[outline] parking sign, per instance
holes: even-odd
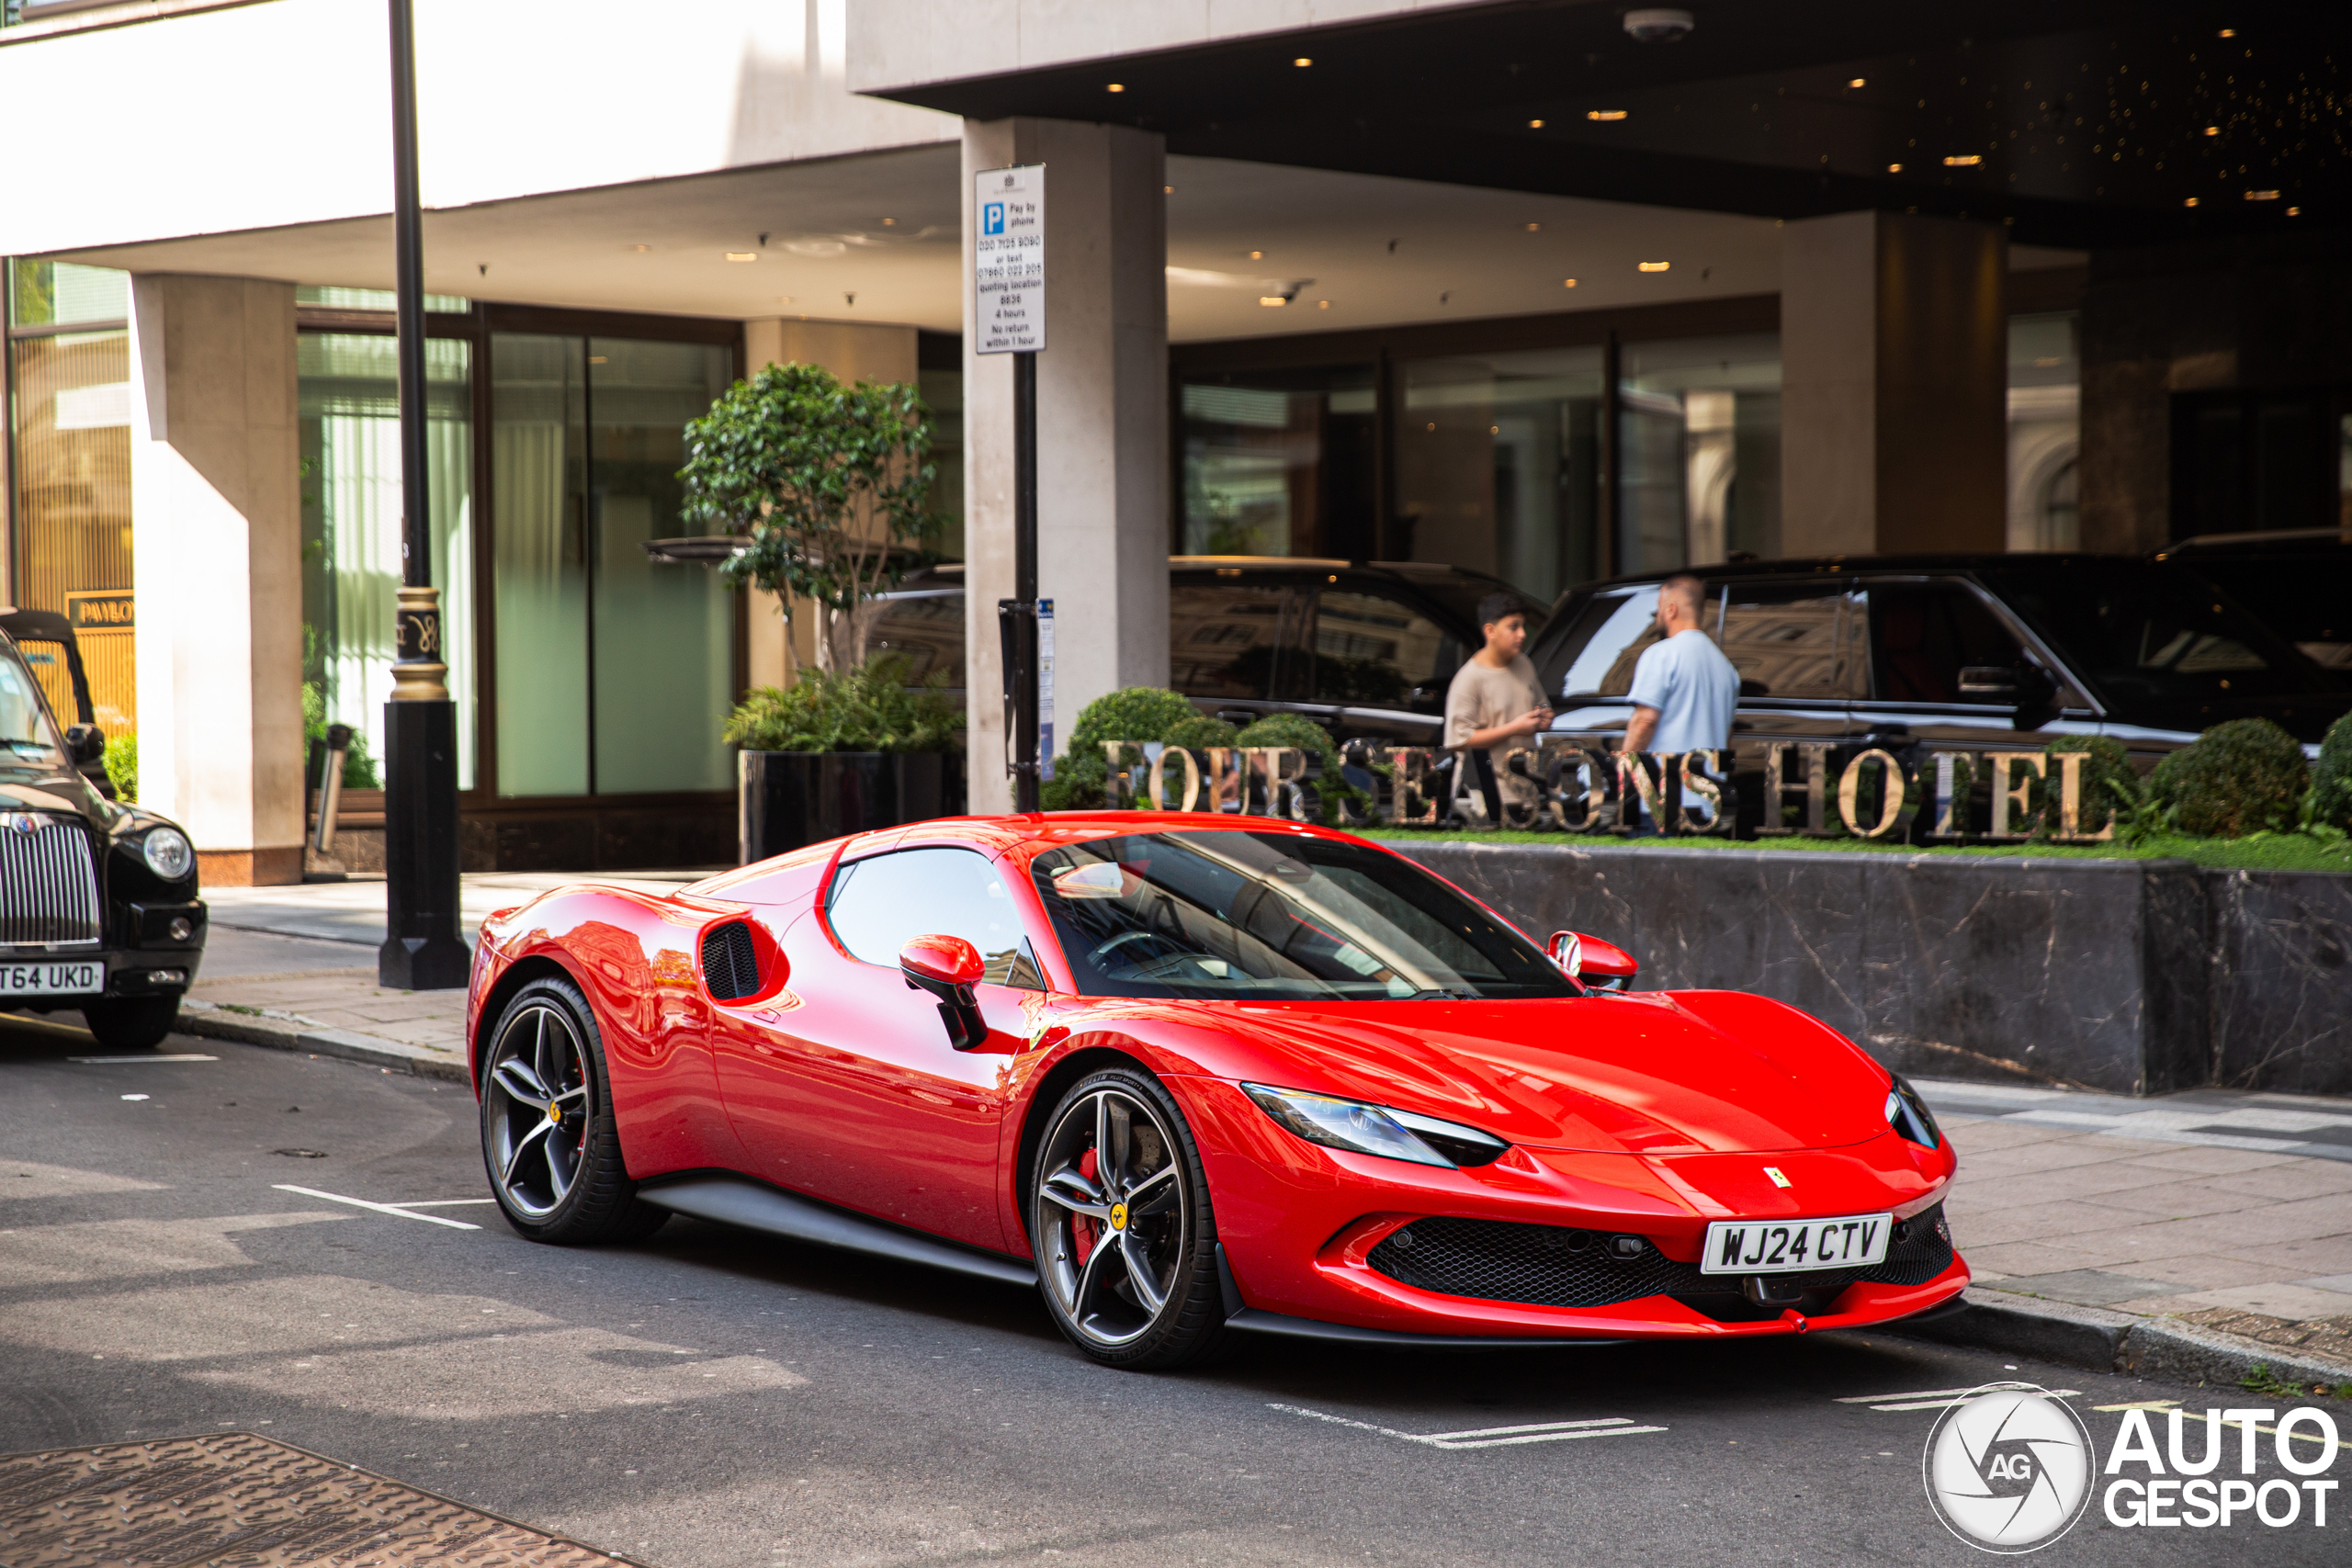
[[[1023,165],[977,172],[975,178],[976,229],[973,254],[977,352],[981,355],[1039,351],[1045,348],[1044,165]]]

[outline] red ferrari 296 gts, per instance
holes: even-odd
[[[711,877],[668,897],[593,885],[559,889],[484,922],[470,986],[469,1032],[487,1169],[504,1214],[527,1237],[568,1245],[646,1235],[673,1212],[1029,1284],[1080,1351],[1114,1366],[1170,1368],[1249,1331],[1399,1344],[1552,1343],[1781,1334],[1884,1323],[1951,1303],[1970,1279],[1940,1213],[1956,1159],[1913,1089],[1808,1014],[1745,992],[1631,992],[1632,959],[1606,943],[1559,932],[1548,952],[1450,884],[1371,841],[1269,818],[1105,813],[942,820],[852,837]]]

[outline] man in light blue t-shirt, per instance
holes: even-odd
[[[1640,655],[1628,694],[1635,707],[1624,733],[1623,750],[1628,752],[1678,753],[1728,747],[1740,681],[1732,664],[1698,626],[1704,588],[1696,577],[1677,574],[1661,584],[1656,615],[1664,637]]]

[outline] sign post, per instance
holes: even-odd
[[[1050,631],[1041,648],[1037,558],[1035,415],[1035,355],[1046,347],[1045,166],[1021,165],[975,173],[974,271],[976,351],[979,355],[1012,354],[1014,357],[1014,597],[998,602],[1003,669],[1008,774],[1014,780],[1016,810],[1028,813],[1040,809],[1040,783],[1050,774],[1051,713],[1041,714],[1041,680],[1050,703]]]

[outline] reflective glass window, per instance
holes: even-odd
[[[1261,699],[1276,689],[1278,678],[1289,683],[1303,681],[1306,596],[1286,586],[1179,581],[1170,590],[1171,686],[1187,696]]]
[[[1025,933],[1003,878],[984,856],[967,850],[940,847],[906,850],[853,862],[838,869],[827,891],[826,918],[842,946],[861,962],[896,969],[903,944],[919,935],[946,935],[968,941],[982,955],[988,982],[1043,988],[1025,946]]]
[[[1371,366],[1235,373],[1188,381],[1179,388],[1182,554],[1256,555],[1363,558],[1374,553],[1374,378]]]
[[[1318,594],[1314,634],[1314,701],[1434,712],[1442,708],[1445,685],[1462,663],[1459,642],[1413,605],[1393,596],[1329,588]]]
[[[1630,573],[1780,553],[1781,357],[1778,333],[1630,343],[1622,350],[1620,569]]]
[[[2007,539],[2010,550],[2072,550],[2079,545],[2079,517],[2076,461],[2079,446],[2080,362],[2078,347],[2079,312],[2064,311],[2012,316],[2008,329],[2008,497]]]

